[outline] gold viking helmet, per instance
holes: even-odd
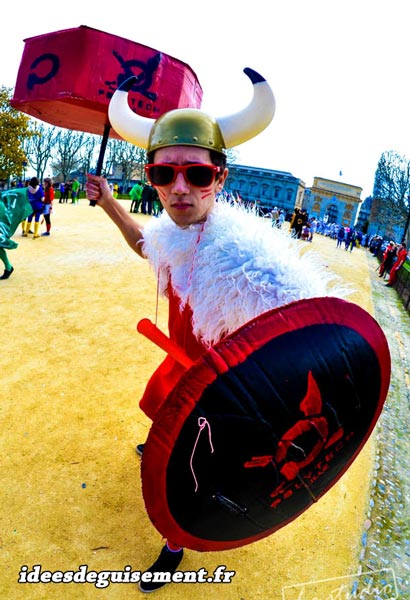
[[[154,151],[160,148],[176,145],[187,145],[201,147],[223,153],[227,148],[231,148],[247,141],[256,136],[267,127],[273,118],[275,110],[275,98],[269,85],[263,77],[249,67],[243,70],[253,84],[253,97],[248,106],[235,114],[219,118],[215,118],[198,109],[192,108],[175,109],[163,114],[156,120],[140,116],[132,111],[128,103],[128,93],[136,79],[132,77],[123,82],[114,94],[110,102],[108,112],[110,123],[117,133],[125,140],[150,152]]]

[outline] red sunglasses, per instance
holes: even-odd
[[[196,187],[205,187],[211,184],[215,178],[216,174],[220,172],[220,167],[214,165],[202,164],[175,165],[169,164],[146,164],[145,171],[151,183],[156,186],[165,186],[174,182],[178,174],[182,172],[186,181],[190,184]]]

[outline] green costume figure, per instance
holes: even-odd
[[[14,270],[8,258],[7,250],[17,248],[18,244],[11,239],[20,223],[26,219],[32,212],[32,208],[28,200],[27,192],[27,188],[16,188],[0,193],[0,259],[4,264],[5,269],[3,274],[0,279],[8,279]]]
[[[138,182],[134,184],[129,193],[129,195],[132,201],[131,203],[130,212],[134,212],[137,213],[139,209],[141,202],[141,198],[143,187],[140,182]]]

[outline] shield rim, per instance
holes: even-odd
[[[164,537],[181,546],[198,551],[217,551],[233,549],[262,539],[287,525],[308,509],[309,505],[274,527],[241,540],[225,541],[206,540],[190,534],[180,527],[169,510],[167,502],[166,485],[167,466],[172,449],[187,418],[191,413],[205,388],[220,375],[244,361],[250,354],[246,353],[247,339],[252,339],[252,352],[279,336],[301,328],[301,317],[303,313],[303,326],[334,324],[348,327],[360,334],[374,351],[379,361],[381,382],[379,398],[369,429],[350,458],[330,485],[318,496],[317,501],[334,486],[353,463],[370,437],[382,410],[388,391],[390,382],[391,360],[388,344],[383,331],[373,316],[356,304],[338,298],[324,297],[299,300],[282,307],[273,309],[254,318],[203,354],[182,376],[161,407],[151,427],[144,449],[141,466],[142,491],[145,504],[149,517],[156,528]],[[198,382],[194,396],[180,400],[187,382],[196,378]],[[242,350],[237,343],[237,337],[243,337]],[[175,418],[176,406],[180,415],[179,420]],[[276,322],[272,336],[272,321]],[[258,327],[258,336],[253,334]]]

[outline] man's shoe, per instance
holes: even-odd
[[[142,456],[143,452],[143,451],[145,444],[138,444],[136,447],[136,451],[139,456]]]
[[[167,545],[165,545],[162,550],[157,560],[154,562],[152,566],[145,571],[153,574],[152,580],[145,582],[139,582],[139,588],[141,592],[147,593],[155,591],[158,589],[171,582],[171,578],[179,565],[183,557],[183,549],[176,551],[172,551],[168,549]]]
[[[384,285],[387,287],[392,287],[392,284],[388,283]]]
[[[12,266],[10,270],[5,269],[3,274],[0,278],[0,280],[8,279],[11,275],[14,270],[14,269]]]
[[[50,232],[46,232],[48,231],[45,232],[40,235],[45,236],[49,236],[50,234]]]

